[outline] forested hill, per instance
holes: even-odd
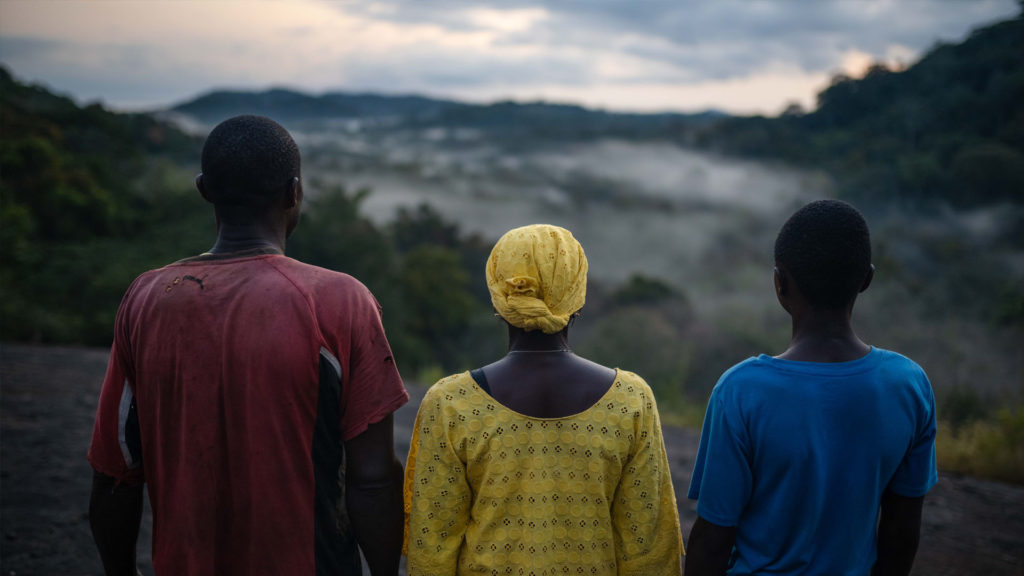
[[[181,198],[192,196],[183,162],[195,163],[202,142],[149,115],[113,113],[98,105],[80,107],[67,98],[40,87],[20,83],[0,66],[0,220],[0,242],[4,252],[0,264],[0,339],[99,344],[108,342],[113,309],[131,278],[147,267],[180,257],[183,237],[180,230],[188,231],[194,214],[183,212]]]
[[[20,83],[0,65],[0,163],[3,172],[0,178],[4,223],[2,237],[5,250],[12,249],[16,258],[23,256],[23,244],[56,241],[72,241],[125,232],[142,206],[136,193],[137,182],[155,162],[191,161],[198,152],[200,141],[147,114],[122,114],[109,111],[97,104],[80,107],[68,98],[54,94],[44,88]]]
[[[307,119],[391,117],[414,118],[434,118],[451,108],[465,106],[452,101],[432,99],[420,96],[390,96],[371,94],[330,93],[316,96],[281,88],[257,92],[217,90],[171,107],[173,111],[183,113],[205,122],[214,123],[240,113],[250,113],[268,116],[284,121]]]
[[[187,115],[208,124],[214,124],[230,116],[245,113],[265,115],[284,121],[320,121],[332,119],[353,119],[374,122],[379,125],[408,127],[429,126],[462,127],[499,131],[504,135],[525,134],[538,136],[584,138],[609,134],[628,137],[648,137],[669,135],[684,127],[702,126],[725,117],[722,112],[710,111],[693,114],[662,113],[658,114],[633,114],[594,110],[575,105],[540,102],[520,103],[505,101],[484,105],[414,96],[396,96],[334,92],[321,95],[313,95],[279,88],[260,92],[214,91],[187,102],[173,106],[172,111]]]
[[[918,204],[941,199],[963,207],[1003,201],[1024,202],[1024,17],[1020,16],[977,30],[959,44],[939,44],[908,69],[899,71],[876,64],[861,80],[838,75],[818,97],[818,109],[807,114],[793,108],[778,118],[729,118],[701,132],[698,144],[730,154],[775,159],[797,164],[822,167],[834,175],[844,196],[867,200],[900,200]]]

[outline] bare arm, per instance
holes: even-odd
[[[735,541],[737,531],[735,527],[725,527],[714,524],[698,516],[691,530],[685,560],[685,576],[725,576]]]
[[[140,526],[143,507],[143,484],[118,483],[115,479],[95,471],[89,509],[90,526],[107,576],[133,576],[137,575],[136,560],[136,545]]]
[[[872,576],[907,576],[910,572],[919,543],[922,511],[924,497],[911,498],[898,495],[890,491],[886,491],[882,499],[880,520],[878,529],[877,560],[871,572]]]
[[[404,523],[402,496],[403,469],[394,452],[393,439],[393,416],[389,415],[381,421],[370,425],[366,431],[346,443],[346,502],[356,538],[367,562],[372,576],[392,576],[397,575],[402,546]]]

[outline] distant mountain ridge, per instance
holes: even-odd
[[[476,104],[411,95],[385,95],[373,93],[330,92],[318,96],[288,89],[274,88],[257,92],[222,90],[213,91],[172,107],[171,111],[189,116],[204,123],[215,123],[237,114],[259,114],[285,121],[304,121],[334,119],[389,119],[404,125],[459,126],[489,129],[555,132],[583,137],[606,132],[641,135],[652,135],[658,132],[670,132],[675,125],[702,125],[729,116],[722,112],[714,110],[691,114],[675,113],[624,113],[590,109],[577,105],[538,101],[524,103],[501,101],[489,104]]]
[[[457,102],[433,99],[415,95],[399,95],[393,96],[370,93],[352,93],[332,92],[318,96],[283,88],[274,88],[263,91],[216,90],[172,107],[172,111],[189,115],[201,121],[218,121],[236,114],[247,113],[261,114],[285,120],[308,119],[385,117],[395,116],[413,118],[437,116],[442,110],[463,105]]]

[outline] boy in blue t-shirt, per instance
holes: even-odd
[[[792,339],[789,348],[777,357],[761,355],[734,366],[721,377],[710,397],[688,496],[697,501],[698,516],[689,536],[686,576],[711,574],[868,575],[909,574],[917,548],[924,494],[937,482],[934,443],[936,429],[934,396],[927,377],[918,365],[901,355],[867,345],[857,337],[850,324],[856,296],[868,288],[874,273],[867,222],[855,208],[841,201],[825,200],[805,205],[786,222],[776,239],[774,284],[779,303],[792,316]]]

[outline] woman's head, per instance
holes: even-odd
[[[554,334],[564,329],[572,315],[582,307],[585,301],[588,264],[582,247],[567,229],[551,225],[537,224],[511,230],[500,238],[492,250],[486,266],[486,278],[493,305],[499,314],[510,324],[528,331],[538,329],[548,334]]]

